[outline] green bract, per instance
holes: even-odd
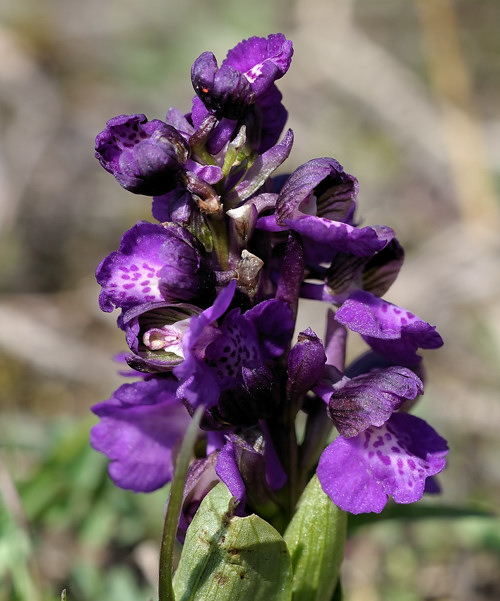
[[[339,578],[339,571],[343,556],[346,536],[347,514],[334,505],[329,497],[323,491],[316,475],[307,486],[299,501],[298,507],[284,535],[291,558],[293,571],[293,601],[331,601]]]
[[[224,484],[218,484],[203,500],[188,530],[179,565],[174,577],[174,592],[176,601],[290,601],[292,592],[292,581],[290,557],[284,540],[273,527],[255,514],[245,517],[234,516],[234,499]]]

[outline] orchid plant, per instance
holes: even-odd
[[[410,312],[381,298],[396,279],[405,254],[391,227],[360,226],[355,213],[359,182],[333,158],[314,158],[286,175],[274,175],[288,158],[293,142],[293,131],[282,132],[288,115],[275,82],[287,73],[293,54],[292,43],[281,34],[246,39],[230,50],[220,66],[212,53],[206,52],[196,59],[190,72],[195,94],[189,114],[170,108],[164,121],[147,119],[142,113],[112,118],[96,139],[96,159],[127,191],[152,197],[152,222],[140,221],[124,234],[119,247],[97,266],[101,310],[120,310],[118,322],[130,350],[123,356],[125,375],[136,375],[92,410],[101,419],[91,430],[91,445],[109,458],[109,475],[118,487],[148,493],[172,482],[162,546],[159,595],[161,600],[238,599],[281,599],[329,601],[337,594],[347,513],[381,512],[391,496],[396,503],[411,503],[439,489],[434,477],[445,467],[447,444],[426,422],[408,412],[423,390],[421,349],[437,349],[443,342],[435,328]],[[300,299],[312,299],[327,307],[324,332],[295,331]],[[346,341],[353,331],[366,342],[366,353],[346,365]],[[172,580],[172,549],[175,536],[184,546]]]

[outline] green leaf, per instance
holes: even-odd
[[[317,476],[313,476],[302,495],[295,513],[284,535],[291,557],[293,572],[293,601],[331,601],[339,579],[339,572],[344,553],[347,521],[347,514],[334,505],[322,489]]]
[[[234,499],[224,484],[220,483],[205,497],[188,529],[179,565],[174,578],[175,601],[291,601],[291,573],[290,558],[284,540],[272,526],[255,514],[245,517],[234,516],[235,504]]]
[[[464,507],[424,503],[408,505],[398,505],[393,503],[387,505],[380,514],[369,513],[367,514],[351,515],[349,522],[349,533],[356,531],[358,528],[377,523],[386,520],[404,520],[405,522],[421,520],[438,519],[445,519],[450,520],[454,519],[475,518],[489,518],[494,517],[494,514],[480,509]]]

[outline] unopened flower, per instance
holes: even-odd
[[[175,128],[159,120],[148,121],[143,113],[115,117],[107,122],[107,127],[96,137],[95,155],[105,169],[112,174],[123,187],[132,192],[151,196],[167,192],[176,186],[180,168],[188,157],[189,149],[184,139]]]

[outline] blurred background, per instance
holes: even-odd
[[[93,141],[108,119],[122,113],[142,113],[161,120],[172,105],[188,113],[192,94],[189,73],[192,62],[202,51],[212,50],[220,60],[242,38],[281,31],[294,42],[295,53],[290,72],[279,83],[295,134],[295,147],[287,164],[289,171],[313,157],[333,156],[360,180],[359,215],[367,223],[393,226],[407,251],[406,265],[387,297],[437,326],[447,344],[427,358],[428,385],[415,413],[427,419],[451,444],[449,467],[440,477],[443,494],[395,514],[389,511],[374,523],[354,520],[343,573],[346,601],[492,601],[500,598],[500,438],[500,285],[498,193],[500,166],[500,3],[496,0],[231,0],[84,0],[0,0],[0,601],[55,600],[66,587],[69,601],[136,601],[155,597],[157,558],[165,491],[146,496],[115,489],[106,476],[106,460],[88,447],[88,432],[94,421],[88,408],[107,397],[120,382],[112,356],[125,347],[113,316],[98,311],[94,267],[118,245],[121,234],[139,219],[150,219],[150,200],[127,193],[94,161]],[[302,317],[321,333],[322,324],[308,309]]]

